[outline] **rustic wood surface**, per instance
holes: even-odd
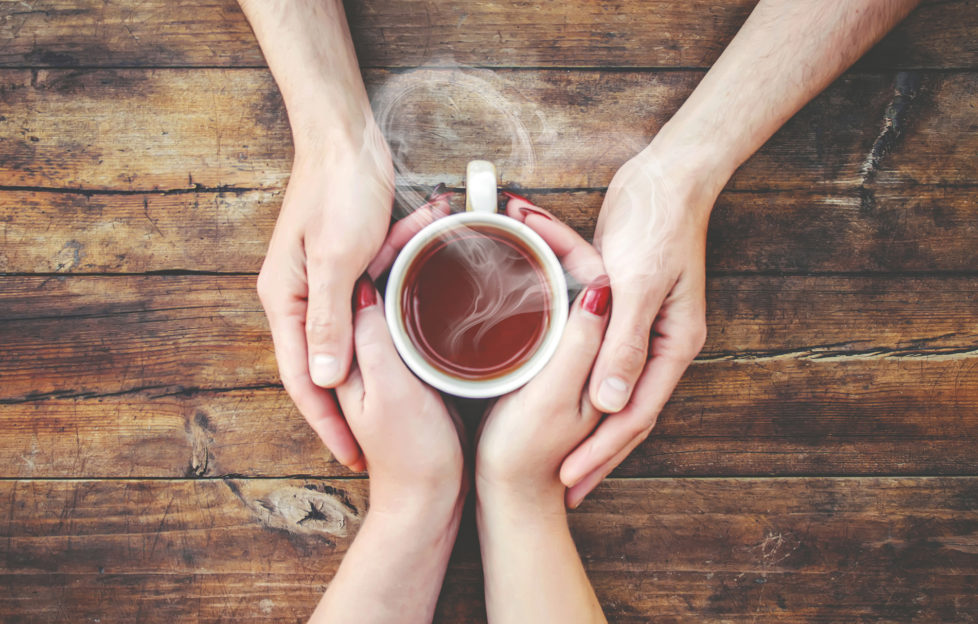
[[[283,392],[254,283],[288,178],[292,149],[285,109],[248,26],[233,0],[177,1],[27,0],[0,3],[0,519],[0,622],[302,622],[326,586],[366,511],[367,483],[332,461]],[[613,622],[978,622],[978,136],[978,2],[930,0],[794,118],[735,175],[717,203],[707,243],[709,341],[661,415],[656,431],[570,519],[578,545],[603,605]],[[522,190],[588,236],[613,173],[678,108],[754,6],[753,0],[543,3],[396,0],[346,3],[372,102],[402,167],[402,210],[434,182],[458,188],[473,142],[500,165],[503,184]],[[454,554],[436,622],[484,622],[477,544],[469,518]]]

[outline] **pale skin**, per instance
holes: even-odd
[[[760,0],[740,31],[688,99],[645,149],[623,165],[612,179],[600,213],[594,240],[610,277],[615,306],[589,382],[590,399],[606,417],[563,462],[559,477],[568,488],[566,503],[574,507],[648,435],[679,380],[705,342],[705,249],[707,225],[715,200],[735,170],[808,101],[829,84],[915,7],[919,0]],[[380,248],[388,223],[393,195],[393,167],[369,107],[341,4],[338,0],[240,0],[283,95],[293,129],[296,152],[293,174],[259,280],[259,292],[271,325],[280,371],[287,391],[339,462],[361,470],[364,463],[357,442],[327,389],[343,380],[352,359],[352,331],[348,304],[354,282]]]
[[[348,423],[359,441],[370,476],[370,506],[366,518],[330,585],[309,621],[314,623],[383,622],[430,623],[459,525],[467,487],[459,430],[439,394],[416,379],[398,358],[387,328],[380,301],[372,284],[366,278],[358,283],[356,296],[359,309],[355,314],[354,331],[356,362],[346,380],[335,391]]]
[[[596,251],[567,226],[543,216],[520,214],[517,201],[511,201],[508,213],[536,230],[551,246],[578,281],[591,283],[575,304],[555,357],[531,383],[496,402],[486,417],[479,437],[476,466],[478,528],[484,564],[487,611],[491,622],[551,622],[600,623],[606,621],[569,532],[558,469],[564,456],[589,433],[601,415],[586,399],[586,380],[607,323],[610,289]],[[455,537],[468,484],[458,429],[440,395],[416,379],[398,358],[385,324],[380,298],[369,281],[363,278],[356,284],[354,323],[355,362],[347,380],[336,389],[338,400],[361,446],[370,476],[370,508],[362,526],[309,622],[320,624],[356,622],[431,622]],[[385,240],[385,248],[394,249],[423,223],[409,221]]]
[[[602,416],[587,397],[587,381],[607,325],[611,291],[597,252],[567,226],[534,212],[519,212],[525,201],[509,200],[506,213],[527,223],[547,241],[577,282],[590,284],[572,306],[567,326],[554,357],[542,371],[524,387],[499,399],[486,414],[477,447],[475,477],[477,499],[476,516],[484,569],[487,616],[490,622],[521,624],[526,622],[586,624],[607,622],[571,537],[564,500],[566,489],[557,476],[563,458],[593,430]],[[604,296],[604,305],[596,303]]]

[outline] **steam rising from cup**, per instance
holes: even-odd
[[[485,145],[475,145],[465,159],[480,156],[491,158],[500,170],[517,180],[531,180],[536,170],[537,158],[529,127],[533,126],[536,140],[551,141],[553,134],[541,112],[531,113],[534,119],[525,119],[526,111],[534,109],[523,102],[516,102],[504,92],[513,88],[494,71],[451,66],[446,69],[442,63],[437,69],[422,67],[409,71],[389,74],[381,85],[372,92],[371,97],[375,120],[388,141],[396,175],[396,204],[401,216],[424,203],[427,189],[444,180],[441,172],[422,172],[414,170],[412,162],[418,159],[418,154],[439,154],[446,151],[446,146],[466,143],[465,133],[458,133],[458,127],[479,123],[482,135],[509,137],[508,149],[490,154],[484,153]],[[461,167],[451,163],[445,169],[453,170]],[[474,108],[478,115],[468,114]]]

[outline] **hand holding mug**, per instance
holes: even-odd
[[[354,343],[356,359],[346,380],[336,388],[336,394],[350,427],[363,450],[371,487],[371,510],[406,513],[405,502],[408,498],[426,506],[438,502],[451,506],[459,501],[465,489],[462,485],[463,455],[458,426],[438,392],[418,380],[406,367],[395,350],[384,318],[382,301],[370,279],[364,276],[357,283],[355,293]]]
[[[476,480],[480,498],[489,494],[511,500],[516,497],[522,504],[543,507],[554,513],[563,513],[565,488],[558,478],[559,468],[564,459],[597,425],[602,415],[592,404],[587,393],[587,384],[592,366],[601,344],[611,305],[611,289],[597,252],[568,226],[553,219],[550,215],[520,198],[513,198],[507,206],[511,215],[525,222],[543,237],[559,257],[565,268],[577,281],[588,285],[572,306],[566,326],[553,356],[540,373],[521,388],[500,398],[487,413],[479,438],[476,461]]]
[[[391,343],[378,294],[367,276],[358,281],[355,292],[354,339],[356,360],[346,380],[335,389],[349,425],[361,445],[370,477],[370,505],[365,519],[310,621],[325,624],[335,622],[430,622],[455,539],[468,486],[464,476],[462,444],[456,424],[438,393],[420,382],[403,364]]]
[[[558,477],[561,462],[598,423],[602,415],[591,405],[586,389],[591,366],[599,350],[609,312],[611,289],[596,251],[567,226],[551,219],[547,214],[519,199],[509,201],[509,213],[531,225],[554,248],[566,268],[580,282],[589,284],[574,304],[555,354],[539,374],[521,388],[499,399],[486,416],[479,438],[476,460],[477,522],[484,569],[486,604],[489,621],[503,623],[528,621],[602,623],[606,621],[570,534],[565,507],[565,489]]]

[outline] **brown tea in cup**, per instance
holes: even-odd
[[[541,261],[523,241],[504,229],[482,224],[471,224],[445,231],[424,246],[406,270],[400,298],[406,332],[412,343],[430,365],[452,377],[468,380],[484,380],[499,377],[519,368],[536,352],[547,332],[551,319],[550,287]]]

